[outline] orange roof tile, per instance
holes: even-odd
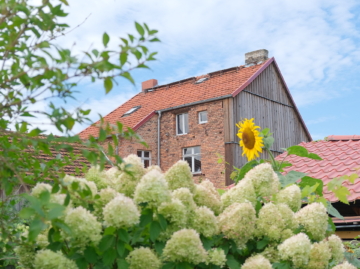
[[[293,164],[293,167],[288,167],[283,170],[288,171],[293,170],[305,173],[309,176],[320,179],[324,182],[325,185],[334,178],[346,175],[350,175],[356,173],[360,174],[360,170],[356,170],[360,167],[360,136],[329,136],[327,140],[315,142],[303,142],[298,145],[305,147],[310,152],[318,154],[323,160],[314,160],[293,155],[288,156],[286,160]],[[350,190],[349,202],[360,199],[360,178],[356,179],[354,185],[346,181],[342,184]],[[332,202],[337,202],[338,200],[332,192],[328,191],[326,187],[324,187],[324,195],[326,199]],[[275,159],[281,160],[284,155],[282,154]]]
[[[236,95],[252,81],[270,64],[274,61],[274,57],[261,64],[248,67],[241,66],[211,73],[196,78],[192,78],[165,85],[155,87],[153,91],[144,93],[143,91],[139,93],[119,107],[104,117],[105,121],[111,124],[115,124],[118,120],[126,126],[130,127],[136,130],[145,122],[154,115],[156,110],[161,110],[191,103],[229,95]],[[84,139],[91,135],[96,137],[98,134],[97,122],[79,133],[80,137]],[[123,117],[121,116],[135,106],[140,106],[142,107],[128,116]],[[209,79],[199,84],[193,83],[201,77],[209,77]]]

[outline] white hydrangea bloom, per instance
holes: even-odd
[[[286,224],[282,216],[282,215],[275,204],[271,203],[268,203],[263,206],[259,212],[259,214],[258,218],[256,222],[256,232],[257,236],[261,236],[259,237],[266,236],[268,237],[272,240],[277,240],[281,238],[282,231],[286,228]]]
[[[345,249],[343,244],[340,238],[336,235],[330,235],[332,236],[328,237],[328,244],[331,252],[332,258],[335,262],[336,264],[344,260],[344,253]]]
[[[78,268],[75,262],[65,257],[60,251],[56,252],[54,252],[50,250],[42,250],[38,251],[35,257],[34,266],[35,269],[65,269],[63,268],[70,269],[78,269]]]
[[[221,196],[222,205],[224,209],[234,203],[240,203],[249,202],[253,204],[254,207],[256,204],[256,196],[254,187],[251,179],[247,178],[243,178],[237,185],[230,189]]]
[[[103,210],[104,221],[106,226],[113,226],[117,228],[124,228],[131,227],[139,222],[140,218],[140,214],[135,204],[132,199],[125,196],[119,193],[117,196],[108,203],[106,205]]]
[[[98,166],[92,166],[85,175],[86,180],[94,182],[99,190],[107,187],[107,185],[104,179],[105,177],[105,171],[100,171],[100,167]]]
[[[286,227],[287,228],[292,230],[297,229],[299,225],[296,219],[295,220],[295,215],[294,213],[287,204],[286,204],[281,203],[276,205],[285,223]]]
[[[192,193],[195,189],[195,185],[193,181],[192,174],[189,166],[187,162],[182,160],[181,160],[177,162],[165,173],[165,177],[168,182],[170,191],[171,190],[175,190],[183,187],[188,188]]]
[[[234,203],[228,207],[219,215],[218,220],[219,226],[222,233],[227,237],[236,241],[239,246],[240,247],[244,246],[249,239],[253,238],[255,229],[256,213],[254,207],[249,203]]]
[[[280,258],[283,260],[291,261],[295,267],[296,268],[300,268],[308,263],[311,247],[311,243],[307,235],[303,233],[299,233],[299,234],[293,236],[287,239],[281,244],[278,247]]]
[[[174,233],[166,244],[163,250],[163,260],[167,261],[176,262],[187,262],[191,263],[195,265],[207,261],[207,253],[203,246],[198,233],[192,229],[183,229]]]
[[[101,189],[99,193],[98,193],[100,197],[99,198],[95,200],[94,209],[94,215],[99,218],[97,219],[102,219],[103,217],[103,210],[106,204],[107,204],[117,196],[120,194],[113,189],[109,187],[107,187],[102,189]]]
[[[194,193],[194,199],[195,203],[199,206],[205,206],[209,208],[217,215],[221,212],[221,206],[222,208],[221,200],[216,196],[207,188],[201,185],[196,185]]]
[[[152,165],[148,166],[145,170],[146,173],[148,173],[154,170],[158,171],[158,172],[162,173],[162,172],[161,168],[157,165]]]
[[[49,229],[47,229],[43,231],[37,236],[36,240],[36,244],[41,248],[46,248],[49,244],[48,237],[48,233]]]
[[[208,251],[208,259],[207,263],[210,263],[218,266],[221,268],[223,268],[226,264],[227,259],[225,253],[223,249],[218,248],[216,249],[212,249]]]
[[[198,233],[202,234],[206,237],[210,237],[218,233],[218,223],[213,211],[212,211],[208,208],[203,206],[196,209],[193,214],[194,214],[193,218],[191,220],[191,227],[197,231]]]
[[[257,196],[266,197],[271,197],[274,193],[273,194],[275,183],[274,185],[274,181],[278,181],[278,179],[272,168],[271,164],[267,163],[263,163],[261,164],[256,166],[248,172],[245,176],[245,178],[248,178],[252,180],[255,191],[257,195]]]
[[[204,187],[210,191],[219,201],[220,199],[220,195],[216,189],[214,185],[209,179],[206,179],[200,182],[202,183],[198,184]]]
[[[328,218],[327,211],[322,203],[313,203],[304,207],[299,211],[295,215],[295,219],[300,223],[298,224],[303,225],[305,230],[312,235],[313,239],[317,240],[321,240],[325,238],[325,234],[328,226]]]
[[[259,254],[263,255],[266,258],[272,263],[278,262],[280,260],[279,253],[277,249],[277,244],[269,244],[262,253]]]
[[[188,218],[188,212],[185,207],[181,202],[180,200],[173,198],[172,198],[170,202],[165,202],[160,205],[158,209],[158,213],[164,216],[170,223],[182,228],[186,226]]]
[[[254,256],[247,258],[241,268],[242,269],[271,269],[273,268],[269,260],[267,259],[263,256],[259,254]]]
[[[309,262],[306,267],[309,269],[327,269],[328,267],[329,261],[331,257],[331,254],[328,243],[327,241],[322,241],[318,243],[314,243],[311,247]]]
[[[77,207],[68,211],[65,217],[64,222],[68,225],[72,232],[72,235],[65,235],[66,240],[73,241],[73,244],[80,247],[84,247],[91,242],[95,244],[98,244],[101,238],[102,226],[97,220],[95,216],[90,213],[89,211],[82,207]]]
[[[178,188],[172,192],[172,197],[181,201],[188,211],[191,212],[195,210],[197,206],[194,201],[193,196],[193,195],[188,188]]]
[[[129,269],[145,269],[143,268],[150,269],[160,269],[161,267],[161,262],[157,256],[155,254],[150,248],[141,247],[135,249],[129,253],[129,254],[126,258],[126,260],[129,264]]]
[[[137,184],[145,173],[145,170],[142,163],[140,158],[136,155],[132,154],[124,158],[124,163],[122,164],[122,168],[125,169],[125,165],[131,165],[126,167],[126,171],[130,171],[131,175],[129,174],[124,172],[119,175],[118,179],[113,187],[114,188],[119,192],[124,194],[129,197],[133,197],[135,189]]]
[[[277,193],[276,198],[276,202],[279,203],[283,203],[288,205],[292,210],[292,211],[296,212],[300,209],[301,205],[301,191],[298,185],[293,184],[293,185],[287,187]]]
[[[31,191],[31,195],[35,197],[39,198],[41,193],[45,191],[47,191],[51,193],[52,190],[52,186],[50,184],[44,183],[37,183]]]
[[[16,247],[15,246],[14,252],[15,250],[16,255],[18,258],[19,265],[23,266],[25,268],[33,268],[33,266],[35,255],[36,254],[34,248],[27,245],[21,245]]]
[[[171,194],[168,188],[168,184],[165,179],[164,175],[157,170],[152,170],[143,176],[140,181],[135,190],[134,199],[137,204],[144,203],[148,203],[148,206],[154,208],[158,207],[161,203],[166,202],[171,200]]]
[[[352,265],[346,261],[347,262],[345,262],[334,267],[332,268],[335,269],[356,269],[358,268]]]
[[[92,197],[93,197],[97,194],[98,190],[96,185],[94,182],[90,181],[88,181],[84,178],[80,178],[67,175],[66,175],[63,180],[63,181],[69,185],[70,185],[74,182],[77,182],[80,190],[84,190],[88,188],[90,189]],[[78,202],[77,199],[73,199],[75,204]]]

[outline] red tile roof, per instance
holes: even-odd
[[[211,73],[204,76],[196,77],[165,85],[155,87],[153,92],[141,92],[104,117],[104,121],[114,124],[119,121],[135,130],[155,114],[155,111],[165,109],[196,102],[224,96],[236,95],[255,79],[267,66],[274,62],[274,57],[261,64],[248,67],[242,66],[232,68]],[[97,122],[79,133],[80,137],[85,139],[90,135],[97,136],[98,134]],[[140,106],[142,107],[128,116],[123,117],[121,116],[135,106]],[[207,77],[210,79],[198,84],[193,83],[203,77]]]
[[[355,170],[360,168],[360,135],[355,135],[353,136],[330,136],[324,141],[303,142],[299,144],[304,147],[310,152],[318,154],[323,160],[314,160],[293,155],[288,156],[286,160],[294,165],[291,167],[287,167],[286,171],[294,170],[305,173],[309,176],[320,179],[326,184],[335,177],[357,173],[360,175],[360,170]],[[347,187],[351,194],[348,198],[350,202],[359,199],[360,199],[360,178],[355,180],[355,184],[351,184],[346,180],[343,185]],[[328,191],[326,187],[324,187],[324,195],[326,199],[332,202],[337,202],[338,200],[332,192]],[[276,157],[276,159],[281,160],[284,155],[282,154]]]

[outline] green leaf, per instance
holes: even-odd
[[[110,265],[115,262],[116,256],[116,252],[114,248],[110,248],[112,249],[108,249],[103,255],[103,259],[104,265]]]
[[[286,150],[288,153],[288,155],[295,155],[301,157],[305,157],[316,160],[322,160],[322,158],[318,155],[314,153],[309,153],[307,149],[301,146],[297,145],[287,148]]]
[[[149,212],[145,212],[145,214],[142,214],[140,218],[140,225],[141,227],[145,227],[148,224],[153,220],[153,213],[151,209]]]
[[[123,255],[125,251],[125,243],[123,241],[119,240],[117,243],[117,251],[120,257],[123,256]]]
[[[144,36],[145,32],[144,29],[139,23],[135,22],[135,25],[136,29],[141,36]]]
[[[155,249],[156,251],[159,255],[159,257],[162,253],[166,243],[165,242],[161,242],[157,241],[155,244]]]
[[[304,176],[299,183],[300,188],[304,188],[306,186],[313,186],[317,184],[318,184],[318,187],[317,187],[315,192],[320,196],[324,195],[323,194],[323,181],[319,179],[313,178],[308,176]]]
[[[155,241],[158,237],[161,231],[161,227],[159,223],[160,222],[154,221],[153,221],[150,226],[150,239],[153,241]]]
[[[125,259],[118,259],[117,261],[117,265],[119,269],[121,268],[122,269],[127,269],[129,268],[129,264],[127,263]]]
[[[227,254],[227,260],[226,264],[230,267],[228,268],[234,269],[238,269],[240,268],[240,264],[239,263],[234,257],[234,256],[229,254],[228,256]]]
[[[256,248],[259,250],[261,250],[265,248],[269,242],[269,239],[266,237],[265,237],[261,240],[256,242]]]
[[[278,172],[276,172],[279,177],[280,181],[282,187],[285,187],[296,182],[298,180],[305,176],[306,176],[306,174],[301,172],[293,171],[289,171],[285,176]]]
[[[238,172],[238,176],[233,180],[237,183],[245,177],[246,173],[252,169],[259,164],[258,161],[254,160],[251,161],[247,163],[241,168],[239,174]]]
[[[29,241],[34,241],[36,239],[40,232],[46,228],[46,225],[41,221],[42,220],[37,218],[32,221],[31,221],[29,229],[29,236],[28,234]]]
[[[113,86],[112,78],[110,77],[106,77],[108,78],[105,78],[104,82],[104,86],[106,94],[110,92],[112,90]]]
[[[103,43],[104,47],[107,47],[108,44],[110,39],[109,35],[105,32],[103,35]]]
[[[167,222],[164,216],[160,214],[156,215],[158,216],[158,218],[160,225],[162,229],[162,230],[166,230],[167,226]]]
[[[101,252],[105,252],[107,250],[112,247],[114,247],[115,239],[116,238],[112,235],[104,235],[99,244],[99,249]]]
[[[113,235],[115,233],[116,229],[114,226],[109,226],[111,227],[107,227],[104,232],[104,235]]]
[[[274,142],[274,138],[271,136],[267,136],[269,137],[264,137],[263,139],[264,147],[270,150],[270,149],[272,146]]]
[[[286,262],[283,262],[279,263],[274,263],[273,266],[274,269],[290,269],[292,268],[290,264]]]
[[[336,227],[334,223],[333,222],[332,218],[330,217],[328,217],[328,226],[327,231],[331,233],[334,233],[336,229]]]
[[[40,196],[39,197],[41,201],[43,204],[47,204],[49,202],[50,198],[50,192],[46,190],[46,191],[41,192]]]
[[[175,263],[169,262],[171,263],[165,263],[162,267],[162,269],[174,269],[175,267]]]
[[[130,239],[130,237],[128,233],[128,232],[123,229],[119,229],[121,230],[118,230],[118,235],[120,239],[121,240],[126,243],[129,243]]]
[[[79,258],[81,259],[76,259],[75,261],[77,266],[78,266],[79,269],[86,269],[88,268],[88,264],[85,259],[86,258]]]
[[[93,247],[89,246],[87,246],[84,252],[85,259],[90,263],[96,263],[97,259],[98,259],[98,256],[95,249]]]
[[[50,220],[52,220],[61,216],[63,213],[65,209],[66,208],[62,205],[56,204],[51,204],[49,207],[50,209],[48,213],[47,214],[47,218]]]
[[[344,217],[339,213],[337,209],[333,207],[330,201],[327,201],[327,210],[329,214],[337,218],[344,220]]]
[[[28,219],[34,215],[35,214],[35,210],[31,208],[24,208],[19,212],[19,216],[24,219]]]
[[[333,191],[336,197],[342,202],[346,204],[349,204],[349,202],[347,198],[351,193],[350,192],[347,187],[343,186],[341,186],[339,187],[334,190]]]
[[[122,66],[127,62],[128,55],[127,52],[121,52],[120,55],[120,62]]]

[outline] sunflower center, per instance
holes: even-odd
[[[249,149],[253,149],[255,144],[255,137],[253,131],[249,128],[245,128],[242,133],[242,140],[245,147]]]

